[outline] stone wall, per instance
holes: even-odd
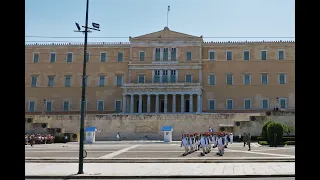
[[[127,140],[132,140],[145,139],[146,135],[148,139],[157,140],[163,140],[163,132],[160,132],[162,126],[167,125],[173,126],[173,140],[181,140],[181,134],[197,132],[204,132],[208,131],[209,127],[213,127],[217,131],[220,129],[219,124],[230,124],[234,125],[233,132],[238,133],[249,132],[253,135],[260,134],[261,127],[267,118],[261,121],[260,113],[237,113],[233,114],[178,114],[156,115],[87,115],[85,119],[85,127],[92,126],[96,126],[99,131],[96,135],[96,140],[114,140],[118,131],[122,137]],[[79,132],[80,122],[80,116],[70,116],[66,115],[62,116],[55,115],[45,116],[33,116],[33,123],[39,124],[35,127],[27,122],[26,129],[27,132],[30,128],[36,129],[41,128],[40,123],[48,123],[51,128],[62,128],[65,133],[75,133]],[[281,117],[274,116],[273,118],[277,121],[284,121]],[[294,121],[294,117],[288,116],[285,121],[290,121]],[[257,116],[256,121],[250,121],[250,116]],[[237,121],[241,121],[241,125],[237,127],[233,124]]]

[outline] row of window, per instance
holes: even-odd
[[[277,100],[278,108],[285,109],[287,108],[287,98],[278,98]],[[252,100],[250,99],[244,99],[244,106],[243,106],[245,110],[249,110],[252,109]],[[234,109],[234,100],[232,99],[226,99],[226,108],[227,110],[231,110]],[[261,109],[270,109],[269,100],[270,99],[262,99],[261,102]],[[208,102],[208,109],[211,110],[215,110],[216,108],[216,100],[214,99],[209,99]]]
[[[50,100],[46,100],[45,103],[45,110],[48,112],[52,112],[53,102]],[[122,107],[121,103],[123,102],[119,100],[116,100],[114,103],[114,111],[119,112],[121,111]],[[34,101],[29,101],[28,106],[28,111],[31,112],[35,112],[36,110],[36,102]],[[71,101],[63,101],[63,111],[68,112],[66,111],[70,111],[71,107]],[[104,111],[104,101],[102,100],[98,100],[97,103],[97,111]],[[87,110],[87,100],[84,104],[84,109]],[[81,102],[80,105],[79,110],[81,107]]]
[[[164,72],[162,76],[159,75],[159,70],[156,70],[153,78],[153,82],[156,83],[166,83],[170,82],[173,83],[177,82],[177,77],[175,73],[176,71],[172,69],[170,75],[168,75],[167,70],[162,71]],[[287,83],[286,78],[286,73],[278,73],[278,84],[285,84]],[[262,73],[260,74],[261,78],[261,84],[268,84],[269,82],[269,74],[267,73]],[[246,85],[250,85],[251,83],[251,74],[243,74],[243,84]],[[106,85],[107,85],[106,76],[107,75],[102,75],[104,76],[99,76],[98,85],[98,86],[102,87]],[[215,74],[212,74],[208,75],[208,85],[216,85],[216,76]],[[229,85],[233,85],[234,83],[234,79],[233,74],[226,74],[226,84]],[[31,87],[37,87],[38,85],[38,76],[34,75],[32,76],[31,77]],[[55,84],[55,76],[48,76],[48,87],[53,87]],[[72,76],[70,75],[66,75],[65,78],[65,87],[71,87],[71,80]],[[123,76],[116,76],[116,80],[115,85],[118,86],[122,86],[123,82]],[[140,74],[137,79],[137,83],[145,83],[146,75],[144,74]],[[192,76],[194,76],[190,74],[186,74],[184,82],[188,83],[192,83]],[[85,84],[87,87],[88,83],[88,77],[86,77],[85,80]]]
[[[177,77],[175,73],[176,71],[172,69],[170,75],[168,75],[168,71],[164,69],[162,77],[161,75],[160,77],[159,70],[156,70],[153,78],[153,82],[156,83],[166,83],[170,82],[173,83],[177,82]],[[287,82],[286,77],[286,73],[278,73],[278,84],[286,84]],[[261,78],[261,84],[269,84],[269,74],[267,73],[262,73],[260,74]],[[251,74],[243,74],[243,84],[246,85],[250,85],[251,83]],[[216,76],[215,74],[212,74],[208,75],[208,85],[216,85]],[[107,75],[102,75],[104,76],[99,76],[98,85],[98,86],[103,87],[103,86],[107,85],[106,76]],[[226,84],[229,85],[233,85],[234,83],[234,75],[232,74],[226,74]],[[32,76],[31,77],[31,87],[37,87],[38,85],[38,76],[34,75]],[[48,76],[48,87],[53,87],[55,84],[55,76]],[[66,75],[65,78],[65,87],[71,87],[71,80],[72,76],[70,75]],[[118,86],[122,86],[123,82],[123,76],[118,75],[120,76],[116,76],[116,80],[115,85]],[[144,74],[140,74],[137,79],[137,83],[145,83],[146,78]],[[186,74],[184,82],[188,83],[192,83],[192,76],[194,76],[190,74]],[[88,83],[88,77],[86,77],[85,80],[85,84],[87,87]]]
[[[170,55],[169,57],[169,54],[168,49],[170,48],[165,48],[161,51],[162,48],[156,48],[155,50],[155,54],[153,58],[156,61],[165,60],[163,61],[170,60],[177,60],[177,57],[176,48],[171,48]],[[251,55],[250,54],[250,50],[244,50],[243,53],[243,60],[250,60]],[[267,50],[261,50],[260,55],[260,59],[263,60],[267,60],[268,58],[267,54]],[[279,60],[283,60],[285,59],[285,55],[284,50],[278,50],[278,54],[277,59]],[[209,50],[209,60],[215,60],[217,59],[216,54],[214,50]],[[66,52],[66,62],[71,63],[73,60],[73,54],[72,52],[68,52],[67,54]],[[227,50],[226,53],[226,60],[233,60],[233,51],[231,50]],[[49,62],[53,63],[56,62],[56,53],[51,51],[49,59]],[[107,60],[107,53],[105,52],[101,52],[100,55],[100,62],[106,62]],[[34,53],[33,56],[33,61],[34,63],[38,63],[40,59],[40,53]],[[117,59],[118,63],[123,61],[124,53],[122,52],[118,52],[117,55]],[[145,52],[140,50],[139,55],[139,59],[140,61],[144,61],[146,57],[145,56]],[[192,60],[192,53],[193,52],[190,51],[186,52],[186,60],[188,61]],[[87,52],[87,58],[86,56],[87,63],[90,59],[90,54],[91,53]]]
[[[287,107],[287,99],[285,98],[279,98],[278,100],[279,108],[284,109],[288,108]],[[114,111],[119,112],[122,110],[122,101],[117,99],[114,103]],[[234,109],[234,103],[233,99],[226,99],[226,110],[230,110]],[[261,109],[270,109],[269,100],[270,99],[262,99],[261,102]],[[211,110],[215,110],[216,108],[216,100],[214,99],[209,99],[208,102],[208,109]],[[28,106],[28,111],[31,112],[35,112],[36,110],[36,102],[34,101],[29,101]],[[251,99],[244,99],[244,109],[248,110],[252,109],[252,104]],[[50,100],[46,100],[45,107],[46,111],[48,112],[52,112],[53,102]],[[70,111],[71,106],[71,102],[69,101],[63,101],[63,111]],[[104,101],[102,100],[98,100],[97,103],[97,111],[104,111]],[[87,110],[87,100],[85,103],[85,110]],[[80,107],[81,109],[81,104]]]

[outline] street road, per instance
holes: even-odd
[[[248,180],[248,178],[192,178],[187,179],[183,178],[185,180],[205,180],[203,179],[210,180]],[[295,180],[295,177],[283,177],[279,178],[277,177],[275,178],[249,178],[251,180]],[[178,180],[176,179],[165,178],[161,179],[155,179],[151,178],[153,179],[144,179],[147,180]],[[135,179],[113,179],[116,180],[137,180]],[[65,180],[63,179],[51,179],[52,180]],[[94,180],[92,179],[83,179],[86,180]],[[37,180],[43,180],[41,179],[34,179]],[[46,180],[50,180],[50,179],[46,179]],[[107,179],[103,179],[101,180],[105,180]],[[72,180],[71,178],[70,180]],[[74,178],[73,180],[75,180]]]
[[[200,150],[186,156],[182,156],[184,150],[179,143],[166,144],[164,143],[128,143],[124,142],[114,143],[103,143],[99,143],[90,145],[86,144],[85,149],[87,152],[87,158],[107,159],[118,158],[193,158],[197,157],[201,158],[212,157],[216,157],[217,148],[213,149],[210,153],[203,157],[200,156],[201,148]],[[286,157],[295,157],[295,146],[277,147],[271,147],[263,146],[259,147],[256,143],[252,143],[251,151],[248,151],[248,147],[243,147],[243,143],[234,143],[229,145],[227,149],[225,149],[225,155],[218,158],[227,158],[234,157],[251,158]],[[32,147],[28,145],[25,146],[25,158],[32,158],[78,158],[78,151],[79,147],[78,143],[69,143],[65,144],[47,144],[35,145]]]

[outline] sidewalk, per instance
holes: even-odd
[[[209,177],[239,177],[295,177],[295,162],[283,162],[279,163],[84,163],[84,170],[85,174],[79,175],[75,175],[78,171],[78,163],[25,163],[25,171],[26,177],[32,178],[39,177],[58,177],[63,178],[70,177],[78,179],[91,178],[108,178],[117,177],[121,178],[136,177],[146,177],[150,178],[155,177],[165,177],[169,178],[178,177]]]

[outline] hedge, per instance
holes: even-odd
[[[274,141],[274,134],[277,134],[276,142],[282,142],[283,130],[283,125],[280,123],[276,122],[272,122],[268,124],[267,129],[267,137],[268,137],[267,139],[269,143]]]
[[[66,141],[64,137],[59,136],[55,136],[54,143],[65,143]]]
[[[267,134],[267,128],[269,124],[273,122],[274,121],[268,121],[263,125],[262,129],[261,134],[262,139],[267,140],[268,139]]]
[[[295,141],[288,141],[284,143],[287,145],[295,145]]]
[[[258,144],[260,144],[260,145],[269,145],[269,143],[267,141],[258,141]],[[285,144],[289,145],[289,144],[286,143],[286,142],[280,142],[280,144],[277,145],[285,145]],[[290,145],[292,145],[290,144]]]
[[[285,142],[290,141],[295,141],[295,136],[285,136],[283,138],[282,136],[282,140]],[[261,137],[257,137],[257,141],[266,141],[266,139],[264,139]]]

